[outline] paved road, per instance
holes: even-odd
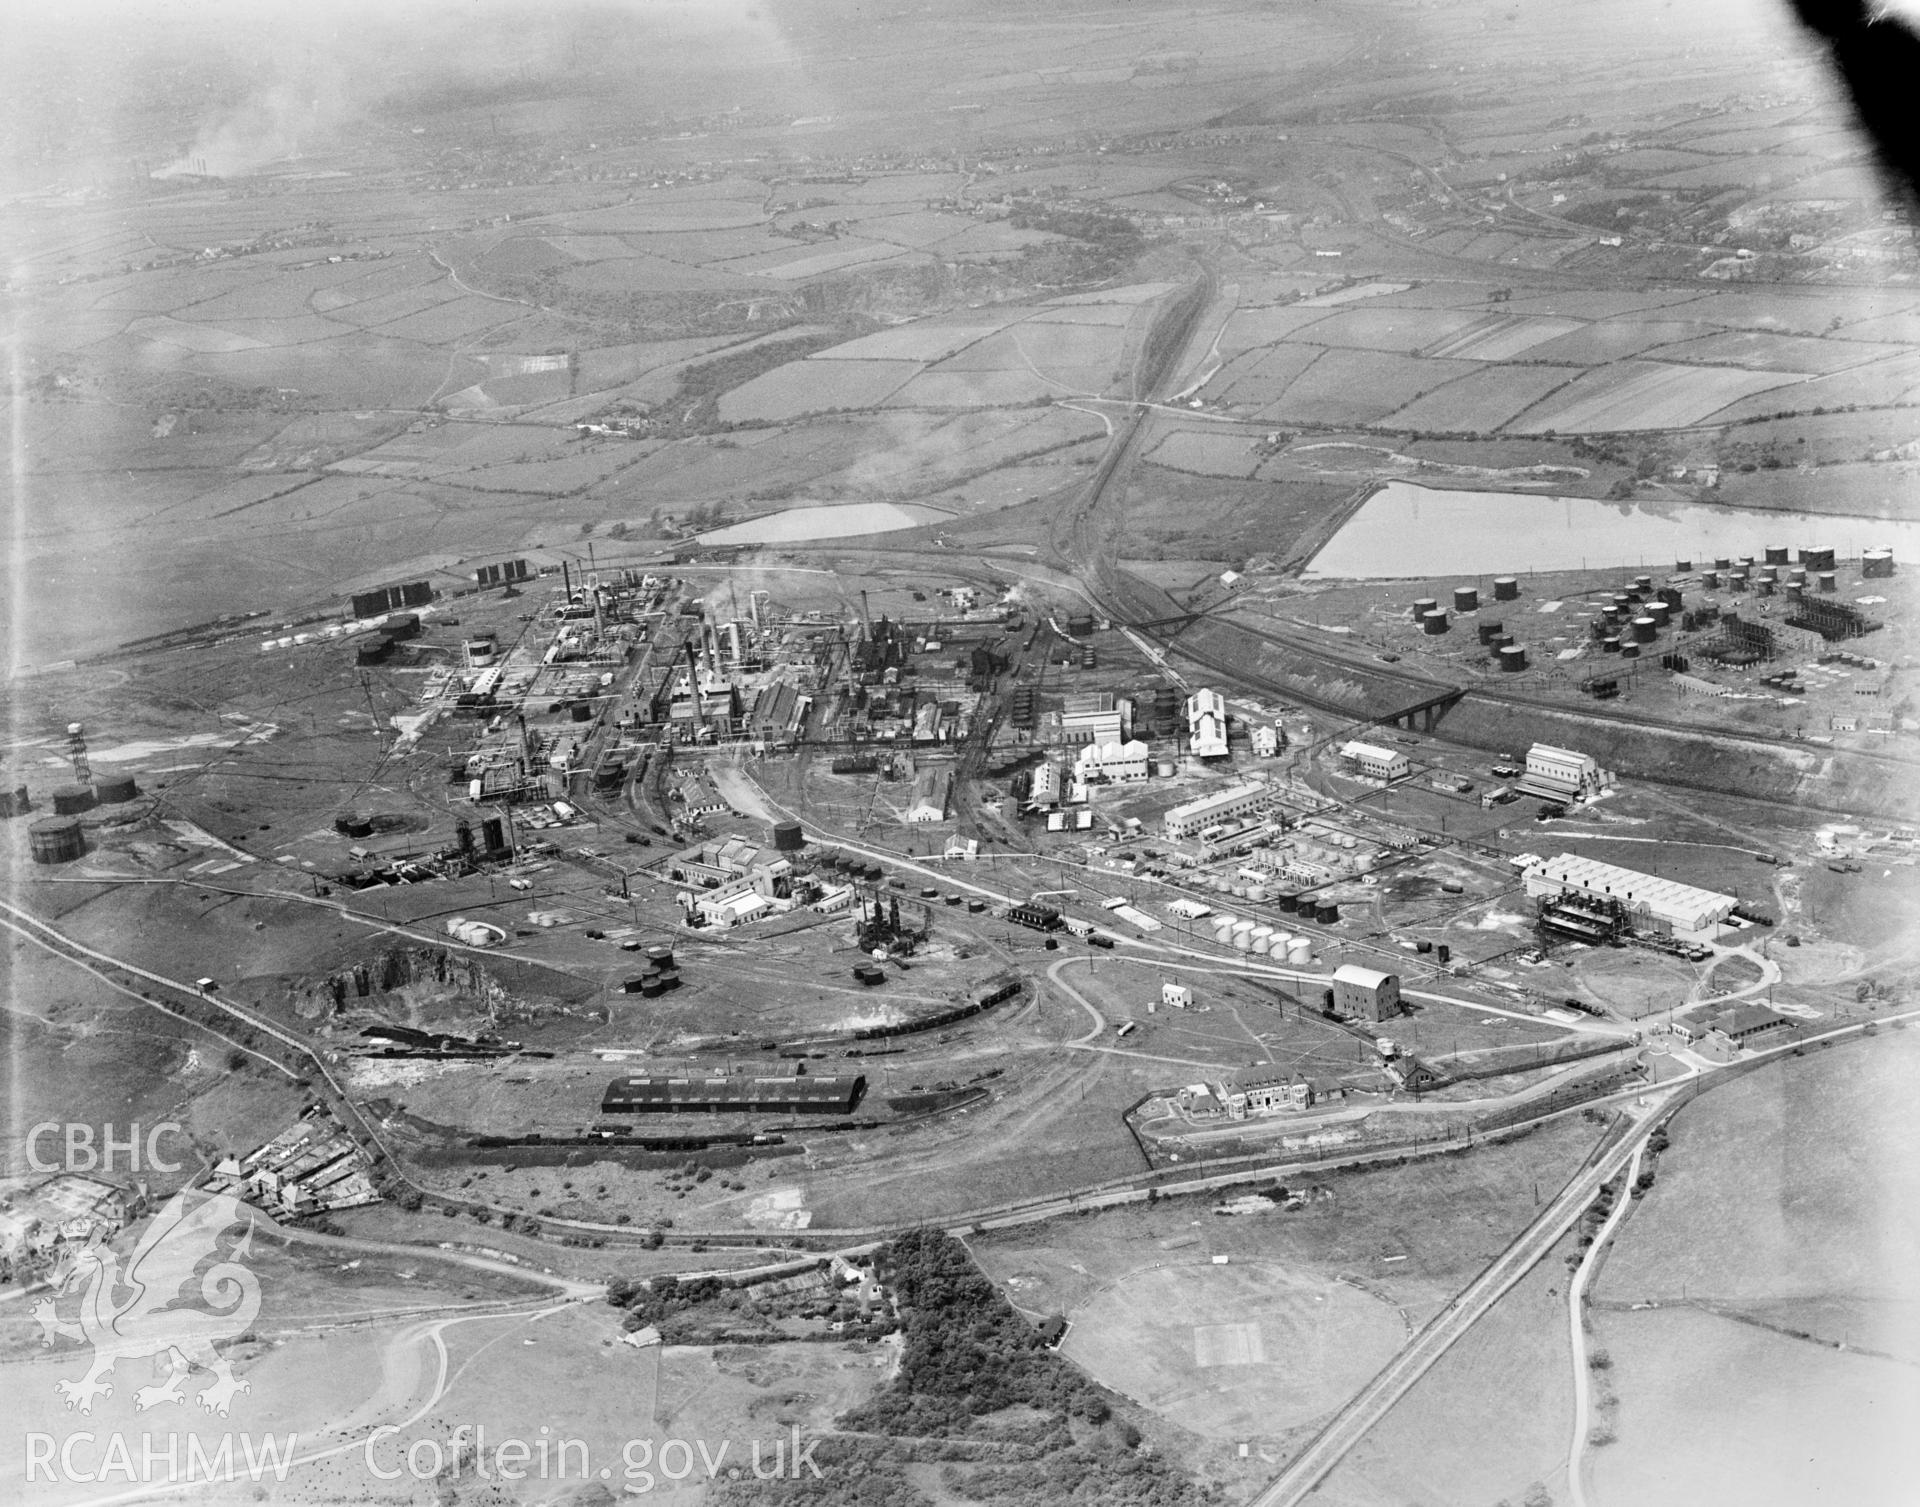
[[[1572,1179],[1523,1232],[1346,1405],[1254,1501],[1251,1507],[1290,1507],[1304,1499],[1406,1392],[1576,1223],[1603,1184],[1626,1168],[1680,1093],[1677,1085],[1647,1092],[1644,1108],[1635,1107],[1636,1122],[1630,1132]]]
[[[1634,1201],[1630,1191],[1641,1173],[1646,1148],[1643,1141],[1635,1147],[1628,1169],[1622,1194],[1569,1282],[1568,1299],[1571,1356],[1575,1396],[1567,1474],[1571,1507],[1587,1507],[1582,1472],[1590,1424],[1591,1379],[1584,1324],[1583,1298],[1604,1247],[1617,1231]]]

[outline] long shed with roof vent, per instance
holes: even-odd
[[[755,1112],[850,1113],[866,1091],[864,1075],[733,1075],[717,1076],[645,1076],[614,1079],[603,1094],[602,1114],[673,1113],[750,1113]]]

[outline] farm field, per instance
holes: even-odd
[[[1797,1504],[1831,1492],[1863,1507],[1904,1502],[1902,1419],[1920,1407],[1920,1386],[1912,1366],[1865,1355],[1844,1354],[1709,1314],[1678,1310],[1608,1315],[1596,1325],[1595,1341],[1605,1346],[1612,1361],[1610,1383],[1618,1392],[1616,1441],[1589,1453],[1591,1490],[1596,1500],[1673,1507],[1730,1491],[1755,1504]]]
[[[1883,1031],[1878,1039],[1835,1046],[1718,1090],[1682,1113],[1673,1124],[1673,1153],[1662,1161],[1659,1182],[1626,1227],[1597,1284],[1595,1297],[1614,1304],[1686,1294],[1742,1309],[1757,1305],[1781,1319],[1804,1304],[1815,1318],[1827,1303],[1842,1302],[1858,1311],[1858,1330],[1845,1337],[1809,1323],[1823,1340],[1849,1337],[1866,1347],[1920,1359],[1920,1333],[1913,1320],[1920,1290],[1900,1253],[1913,1245],[1920,1172],[1897,1150],[1916,1132],[1906,1101],[1877,1093],[1920,1057],[1920,1040],[1911,1032]],[[1842,1108],[1841,1083],[1860,1086],[1873,1109]]]
[[[1920,1045],[1909,1032],[1884,1032],[1875,1040],[1844,1043],[1720,1089],[1677,1116],[1655,1186],[1622,1231],[1594,1289],[1596,1342],[1609,1348],[1619,1403],[1617,1442],[1594,1454],[1595,1489],[1640,1502],[1682,1501],[1712,1472],[1743,1483],[1756,1501],[1792,1501],[1834,1486],[1861,1502],[1895,1501],[1890,1454],[1899,1447],[1893,1422],[1920,1402],[1912,1365],[1920,1358],[1920,1297],[1904,1254],[1914,1242],[1915,1168],[1899,1148],[1915,1133],[1904,1097],[1884,1092],[1912,1066]],[[1730,1373],[1745,1378],[1737,1408],[1709,1379]],[[1675,1407],[1688,1396],[1705,1427],[1676,1428]]]

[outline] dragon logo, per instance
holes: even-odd
[[[93,1362],[83,1379],[55,1382],[69,1409],[90,1414],[95,1398],[112,1396],[113,1386],[107,1379],[120,1359],[166,1358],[171,1370],[164,1384],[139,1387],[133,1397],[138,1410],[185,1399],[183,1384],[196,1366],[215,1378],[196,1398],[207,1411],[225,1417],[235,1393],[251,1390],[213,1346],[244,1333],[260,1308],[258,1277],[244,1264],[252,1238],[252,1212],[229,1195],[180,1192],[157,1213],[121,1272],[116,1253],[96,1239],[78,1251],[56,1295],[79,1294],[77,1321],[61,1318],[55,1299],[43,1299],[33,1308],[48,1347],[60,1336],[92,1346]],[[247,1228],[224,1255],[220,1237],[237,1223]],[[187,1290],[197,1277],[202,1307],[192,1306]]]

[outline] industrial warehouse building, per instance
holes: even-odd
[[[916,775],[912,799],[906,813],[906,820],[911,823],[930,823],[944,820],[950,800],[952,777],[951,771],[944,769],[923,770]]]
[[[1544,744],[1534,744],[1526,757],[1524,775],[1517,785],[1521,793],[1567,804],[1588,800],[1600,794],[1613,783],[1611,774],[1600,768],[1592,756],[1575,751]]]
[[[1227,714],[1224,699],[1218,692],[1202,687],[1187,699],[1185,707],[1190,751],[1194,757],[1203,759],[1227,757],[1229,751]]]
[[[1341,1018],[1380,1022],[1397,1015],[1400,1009],[1400,984],[1396,975],[1346,963],[1334,970],[1332,986],[1332,1013]]]
[[[1358,741],[1349,741],[1340,750],[1341,759],[1366,778],[1388,781],[1405,778],[1411,771],[1410,759],[1405,752]]]
[[[1256,782],[1236,785],[1175,807],[1165,813],[1163,823],[1165,836],[1176,840],[1197,834],[1212,826],[1265,809],[1271,797],[1267,786]]]
[[[1076,759],[1074,775],[1082,782],[1097,778],[1113,781],[1145,780],[1149,773],[1149,746],[1143,741],[1133,740],[1128,742],[1089,744],[1082,748]]]
[[[748,1113],[757,1112],[846,1114],[853,1111],[866,1089],[865,1077],[858,1075],[809,1075],[689,1077],[648,1076],[613,1079],[604,1093],[601,1109],[603,1114],[671,1113]]]
[[[1685,941],[1710,941],[1738,904],[1737,898],[1571,854],[1563,854],[1530,867],[1523,875],[1527,896],[1551,905],[1565,900],[1620,913],[1638,929],[1665,932]]]
[[[1123,741],[1127,732],[1123,711],[1117,706],[1113,692],[1074,693],[1065,697],[1061,717],[1062,739],[1066,744],[1117,744]]]

